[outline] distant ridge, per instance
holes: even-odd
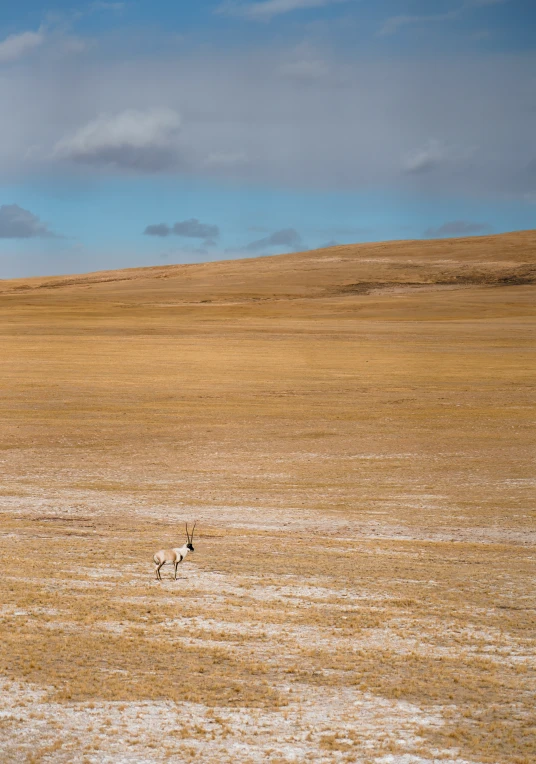
[[[536,229],[504,234],[446,239],[394,241],[343,245],[297,253],[232,260],[112,270],[76,275],[0,280],[0,296],[6,296],[24,293],[35,295],[53,292],[64,292],[117,297],[133,294],[140,300],[145,292],[150,292],[152,298],[171,298],[175,301],[195,302],[204,301],[212,297],[220,300],[307,298],[352,295],[390,288],[411,288],[471,286],[512,286],[536,283]]]

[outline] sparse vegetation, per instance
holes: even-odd
[[[526,281],[534,264],[536,235],[530,233],[460,241],[370,245],[276,258],[65,279],[3,283],[0,288],[0,415],[2,423],[0,498],[0,748],[3,762],[100,762],[132,756],[144,761],[174,760],[239,761],[397,762],[403,753],[425,760],[499,764],[533,764],[536,748],[534,710],[536,605],[533,586],[536,535],[534,525],[534,286]],[[199,518],[195,553],[181,566],[177,583],[164,568],[162,584],[155,581],[151,555],[159,548],[183,542],[184,519]],[[382,281],[383,289],[347,289],[349,285]],[[459,288],[451,284],[457,271],[465,275]],[[515,284],[507,274],[525,274]]]

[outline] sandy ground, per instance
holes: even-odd
[[[528,232],[497,237],[369,245],[245,261],[0,283],[0,565],[0,760],[8,762],[292,762],[531,764],[536,758],[534,695],[536,688],[534,341],[536,234]],[[184,521],[198,520],[194,551],[181,566],[178,580],[155,581],[151,557],[158,548],[184,543]]]

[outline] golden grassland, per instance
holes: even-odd
[[[532,764],[536,757],[534,699],[536,687],[534,566],[536,541],[534,487],[536,232],[523,232],[493,237],[348,246],[271,258],[0,282],[0,548],[0,759],[7,762],[135,761],[270,762],[305,761],[423,764],[432,761]],[[155,581],[151,555],[161,547],[184,543],[184,520],[199,519],[195,553],[186,560],[175,583],[166,567],[162,584]]]

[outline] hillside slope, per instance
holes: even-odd
[[[207,299],[228,300],[328,297],[395,287],[478,285],[514,285],[536,282],[536,230],[490,236],[440,240],[385,242],[381,243],[346,245],[286,255],[182,265],[173,265],[99,272],[79,275],[0,281],[0,294],[11,295],[22,292],[35,294],[55,290],[64,295],[75,289],[79,295],[140,299],[150,294],[153,299],[196,302]]]

